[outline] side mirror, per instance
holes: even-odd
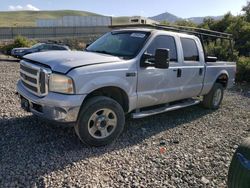
[[[207,56],[205,59],[206,62],[216,62],[218,60],[217,57]]]
[[[160,48],[156,50],[155,55],[155,67],[161,69],[167,69],[169,68],[170,56],[170,52],[169,54],[170,50],[168,49],[164,49]]]

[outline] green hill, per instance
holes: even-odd
[[[102,16],[99,14],[97,14],[89,12],[83,11],[64,10],[61,10],[57,11],[8,11],[0,12],[0,27],[16,27],[21,26],[19,27],[26,26],[35,26],[36,24],[36,20],[39,19],[56,19],[65,16]]]

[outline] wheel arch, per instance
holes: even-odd
[[[216,78],[215,83],[219,83],[222,84],[223,88],[226,89],[228,84],[229,77],[227,72],[225,71],[223,71],[219,73]]]
[[[93,90],[86,96],[84,101],[82,105],[84,105],[84,102],[93,97],[100,96],[105,96],[111,98],[120,104],[126,114],[129,110],[129,98],[126,92],[122,88],[115,86],[103,86],[105,87],[98,88]]]

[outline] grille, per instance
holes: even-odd
[[[46,68],[35,65],[27,62],[23,60],[20,64],[20,77],[24,87],[29,91],[34,94],[38,96],[44,96],[48,94],[48,77],[50,73],[50,70]]]

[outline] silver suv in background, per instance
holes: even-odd
[[[172,32],[169,28],[155,27],[151,28],[135,28],[115,30],[104,35],[89,46],[85,51],[49,52],[26,55],[20,65],[20,73],[21,77],[17,84],[17,90],[21,99],[21,105],[25,110],[30,111],[40,117],[64,123],[74,123],[76,133],[84,144],[95,146],[102,146],[110,143],[122,132],[125,122],[125,114],[130,114],[134,118],[141,118],[202,103],[204,107],[211,109],[218,109],[222,101],[224,90],[233,86],[236,70],[236,62],[219,61],[214,57],[207,57],[204,52],[202,40],[191,32],[197,34],[197,31],[184,31]],[[200,31],[200,35],[208,35],[220,37],[230,40],[230,35]]]

